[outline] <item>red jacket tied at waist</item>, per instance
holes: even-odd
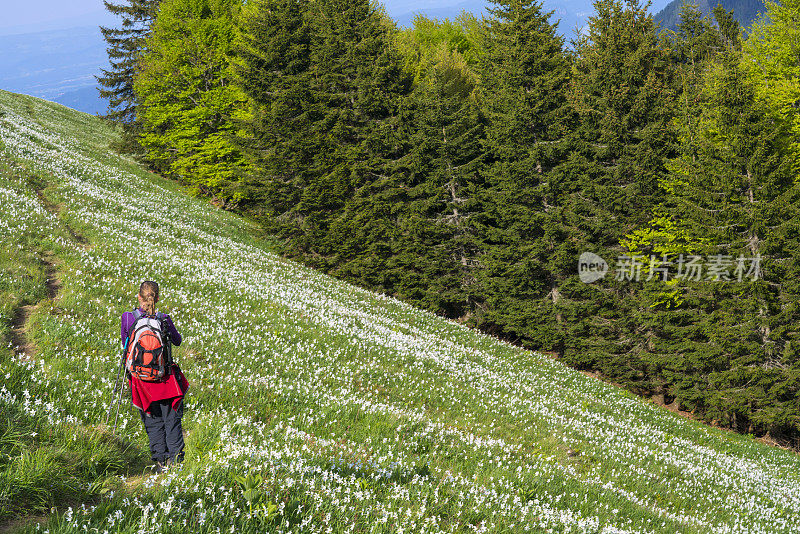
[[[166,381],[160,382],[146,382],[134,377],[130,377],[130,383],[132,395],[132,403],[141,410],[147,412],[152,402],[168,399],[173,399],[172,405],[173,409],[177,409],[181,402],[189,386],[188,382],[178,366],[174,365]]]

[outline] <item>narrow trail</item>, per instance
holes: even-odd
[[[14,347],[15,355],[18,359],[25,360],[33,358],[36,354],[37,348],[29,339],[27,333],[29,320],[34,311],[38,308],[42,301],[35,304],[28,304],[18,307],[14,312],[12,320],[11,337],[12,344]],[[62,283],[58,276],[54,258],[49,255],[40,255],[39,260],[45,265],[47,297],[47,300],[56,300],[62,287]]]
[[[8,534],[20,531],[26,527],[38,523],[42,523],[47,520],[46,516],[27,516],[27,517],[12,519],[4,523],[0,523],[0,534]]]
[[[46,303],[53,303],[59,298],[63,285],[59,274],[58,265],[60,261],[50,250],[37,254],[37,258],[43,267],[45,278],[46,297],[33,304],[26,304],[19,306],[13,311],[10,332],[10,337],[16,360],[21,361],[32,360],[40,350],[30,338],[30,319],[39,307]],[[87,249],[92,246],[85,237],[78,233],[60,218],[62,206],[52,202],[45,196],[41,187],[35,187],[36,193],[40,203],[47,210],[58,218],[62,229],[66,231],[76,246]],[[40,514],[12,518],[0,521],[0,534],[8,534],[21,531],[38,523],[41,524],[47,521],[48,516]],[[144,482],[146,475],[142,475],[141,469],[133,468],[125,475],[130,475],[125,481],[124,487],[130,490],[134,490]],[[50,510],[55,513],[55,508]]]
[[[62,283],[56,266],[57,260],[50,252],[37,255],[44,267],[45,275],[46,298],[34,304],[27,304],[17,307],[14,311],[12,317],[12,324],[10,335],[15,357],[19,360],[29,360],[34,358],[38,351],[38,347],[28,338],[29,318],[44,301],[53,301],[57,299],[62,288]],[[0,534],[4,534],[19,531],[30,525],[44,522],[48,517],[39,514],[0,521]],[[44,196],[41,189],[37,188],[36,193],[43,207],[54,214],[58,214],[58,206],[48,201]],[[71,236],[74,232],[71,229],[67,229]],[[79,242],[85,244],[87,240],[83,239]]]
[[[56,216],[59,220],[61,226],[69,234],[72,241],[82,248],[91,248],[86,238],[78,233],[69,225],[64,222],[59,216],[62,210],[62,206],[49,200],[44,194],[44,189],[40,187],[36,187],[36,193],[40,203],[46,210]]]
[[[32,358],[36,352],[36,348],[29,340],[27,334],[27,325],[30,317],[41,302],[23,305],[14,310],[12,321],[11,338],[16,357],[23,360]],[[49,251],[38,255],[39,261],[43,264],[46,276],[45,286],[46,284],[47,299],[54,300],[59,296],[62,284],[57,272],[56,259]],[[40,186],[34,185],[35,191],[41,205],[49,212],[57,216],[61,210],[60,206],[48,200],[43,192],[44,188]],[[68,225],[61,224],[76,242],[85,247],[87,240],[74,232]]]

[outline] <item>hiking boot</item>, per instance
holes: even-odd
[[[165,460],[164,465],[164,470],[173,470],[178,469],[182,466],[183,454],[181,453],[174,457],[169,457]]]
[[[154,465],[151,468],[154,474],[160,474],[165,471],[165,466],[160,461],[156,461]]]

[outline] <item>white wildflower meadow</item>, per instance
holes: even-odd
[[[250,223],[179,192],[177,186],[144,171],[105,148],[110,132],[100,121],[44,102],[0,92],[0,158],[20,162],[55,185],[61,205],[58,217],[43,209],[32,189],[0,180],[0,244],[15,248],[20,226],[35,226],[61,261],[59,311],[41,320],[42,338],[56,340],[31,359],[19,358],[14,364],[25,371],[25,386],[12,391],[0,385],[0,401],[57,424],[95,425],[103,420],[117,361],[120,313],[133,307],[135,290],[143,279],[157,280],[162,286],[161,309],[171,313],[186,342],[174,352],[191,384],[184,421],[187,432],[187,465],[146,481],[133,493],[110,491],[97,504],[69,510],[41,529],[62,532],[410,532],[789,533],[800,532],[800,459],[797,455],[684,419],[541,355],[526,351],[382,295],[360,289],[276,256],[264,242],[249,236]],[[146,448],[138,417],[126,403],[120,430],[124,436]],[[48,231],[65,223],[89,239],[85,248]],[[246,494],[235,475],[259,474],[258,491]]]

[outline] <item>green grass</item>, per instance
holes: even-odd
[[[11,429],[1,443],[0,500],[19,504],[2,510],[6,517],[40,513],[57,506],[41,528],[53,532],[231,532],[298,531],[341,532],[450,531],[543,532],[796,532],[800,527],[800,460],[797,455],[680,417],[536,353],[526,351],[399,302],[347,284],[276,256],[253,224],[190,196],[177,184],[154,175],[106,148],[115,131],[97,119],[28,97],[0,92],[0,194],[4,203],[0,223],[4,340],[12,314],[20,305],[39,303],[29,321],[28,336],[39,349],[33,361],[21,361],[4,342],[2,361],[9,374],[1,407]],[[137,415],[126,403],[118,439],[102,428],[117,358],[120,313],[133,307],[139,282],[153,278],[162,285],[161,309],[170,312],[186,341],[173,352],[191,383],[184,420],[188,459],[180,470],[132,484],[129,476],[140,471],[148,444]],[[43,258],[55,262],[62,287],[55,301],[47,298]],[[43,210],[36,188],[58,214]],[[25,403],[24,390],[42,404]],[[49,485],[57,477],[69,482],[57,487]]]
[[[90,426],[51,421],[36,414],[36,407],[43,401],[42,390],[26,388],[27,376],[36,371],[29,362],[16,358],[17,349],[12,344],[12,325],[21,307],[39,304],[41,308],[53,311],[47,298],[45,257],[49,250],[46,240],[69,235],[42,212],[28,211],[11,216],[10,205],[6,203],[3,222],[7,223],[3,252],[0,256],[0,337],[3,341],[0,351],[0,375],[5,403],[0,401],[0,521],[20,516],[49,512],[52,508],[96,500],[98,494],[89,487],[91,483],[113,474],[126,473],[142,463],[140,450]],[[46,185],[30,172],[24,163],[7,159],[0,161],[0,181],[7,199],[11,198],[23,207],[38,204],[35,189]],[[35,311],[29,322],[34,338],[40,316]],[[13,396],[17,401],[8,402]]]

